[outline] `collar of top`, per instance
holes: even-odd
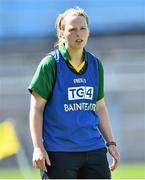
[[[71,58],[69,54],[69,53],[65,47],[65,44],[64,43],[60,43],[58,48],[65,61],[70,61],[71,59]],[[83,61],[87,61],[86,52],[84,48],[83,51]]]

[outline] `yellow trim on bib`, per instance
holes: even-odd
[[[78,67],[73,61],[69,61],[69,62],[77,72],[81,72],[79,71],[84,67],[85,63],[85,61],[83,61]]]

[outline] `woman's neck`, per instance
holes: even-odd
[[[83,49],[77,49],[79,50],[73,49],[75,50],[71,49],[67,48],[69,49],[67,49],[71,58],[71,62],[72,60],[76,65],[80,65],[83,60],[82,57],[83,53]]]

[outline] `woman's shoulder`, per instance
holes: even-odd
[[[90,57],[87,59],[89,59],[95,63],[97,63],[99,68],[102,69],[103,68],[103,64],[101,59],[99,57],[92,53],[88,51],[86,51],[87,57]]]
[[[40,63],[44,65],[48,65],[53,63],[54,61],[53,55],[52,57],[50,54],[47,54],[47,55],[43,57]]]
[[[55,68],[55,61],[54,57],[50,54],[46,54],[48,55],[44,56],[40,62],[39,66],[47,68]]]
[[[89,59],[93,59],[93,60],[98,62],[99,61],[100,61],[98,57],[94,54],[92,52],[86,51],[86,54]]]

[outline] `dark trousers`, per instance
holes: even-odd
[[[103,149],[92,150],[94,151],[82,152],[48,152],[49,157],[51,162],[51,166],[46,165],[48,166],[47,167],[48,172],[41,172],[41,175],[42,179],[111,179],[111,175],[110,171],[106,154],[107,152],[106,148],[101,148]]]

